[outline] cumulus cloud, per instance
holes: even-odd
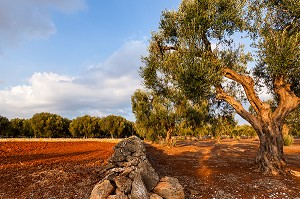
[[[21,41],[25,40],[29,40],[37,38],[45,38],[52,34],[54,34],[56,31],[55,25],[51,19],[51,9],[55,9],[65,13],[70,13],[78,11],[86,8],[85,0],[23,0],[19,1],[5,0],[0,0],[0,45],[8,45],[15,44]]]
[[[30,118],[34,113],[43,112],[50,112],[59,114],[63,116],[72,118],[86,114],[100,116],[111,114],[121,115],[132,120],[131,107],[131,96],[136,89],[140,87],[141,80],[138,74],[138,68],[142,65],[140,57],[146,53],[146,44],[141,41],[128,41],[104,61],[89,67],[84,73],[75,77],[71,76],[52,73],[45,73],[35,72],[28,80],[28,85],[21,85],[10,88],[4,90],[0,90],[0,111],[1,115],[11,118],[21,117]]]

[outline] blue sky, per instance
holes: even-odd
[[[64,117],[73,118],[87,114],[95,116],[103,116],[111,114],[123,116],[130,120],[134,120],[131,110],[130,98],[134,91],[140,87],[141,80],[138,74],[138,70],[141,65],[141,56],[146,55],[148,42],[151,36],[151,31],[157,30],[161,13],[164,9],[177,9],[181,0],[48,0],[0,0],[0,115],[10,118],[30,118],[34,114],[40,112],[49,112],[58,114]]]

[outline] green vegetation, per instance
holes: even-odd
[[[173,129],[177,124],[181,125],[181,120],[173,117],[173,112],[177,115],[178,98],[193,104],[203,105],[206,101],[210,116],[219,119],[229,115],[229,106],[233,109],[243,118],[249,122],[260,139],[260,145],[256,160],[258,169],[267,173],[276,174],[285,172],[285,160],[283,152],[283,138],[282,129],[287,116],[300,105],[300,58],[300,14],[299,10],[300,0],[273,1],[247,0],[183,0],[178,10],[166,11],[162,13],[158,31],[153,33],[149,47],[149,55],[143,58],[145,65],[140,72],[145,88],[152,94],[154,101],[159,95],[160,100],[167,103],[170,107],[161,121],[163,126]],[[268,89],[277,103],[275,107],[271,107],[269,103],[261,100],[258,96],[258,91],[263,87]],[[250,113],[242,105],[247,101],[251,105],[255,114]],[[212,127],[216,133],[227,131],[225,124],[222,128],[217,127]],[[246,53],[244,46],[250,43],[255,50]],[[148,116],[149,120],[142,126],[147,130],[153,120]],[[157,108],[151,107],[149,115],[157,115]],[[248,38],[243,40],[236,39],[239,35]],[[249,67],[249,62],[255,63],[255,67]],[[216,124],[210,121],[211,126]]]
[[[28,119],[23,119],[17,118],[9,120],[8,118],[0,116],[0,137],[26,137],[49,138],[72,138],[70,137],[79,138],[104,138],[108,137],[121,138],[127,137],[133,135],[135,135],[135,131],[133,122],[128,121],[124,118],[120,116],[116,116],[112,115],[105,117],[100,118],[98,117],[92,117],[87,115],[70,120],[62,117],[56,114],[43,112],[35,114],[32,118]]]
[[[291,135],[284,135],[284,146],[288,146],[292,145],[294,141],[294,137]]]

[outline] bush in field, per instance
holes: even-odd
[[[33,116],[30,120],[30,123],[35,137],[51,138],[54,137],[68,137],[69,135],[68,129],[66,127],[69,123],[68,119],[63,118],[59,115],[50,113],[42,112],[43,113],[38,113],[34,115]]]
[[[86,116],[78,117],[72,120],[69,127],[70,133],[71,133],[73,137],[83,137],[90,138],[99,137],[103,137],[103,133],[100,128],[100,118],[96,117],[88,116],[90,115],[84,115]]]
[[[293,136],[291,135],[284,135],[284,146],[289,146],[293,144],[294,140]]]

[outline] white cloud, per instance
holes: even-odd
[[[81,75],[74,77],[52,73],[34,73],[29,79],[27,85],[21,85],[10,88],[4,90],[0,90],[0,114],[10,118],[22,117],[29,118],[34,114],[42,111],[60,114],[65,117],[73,117],[80,116],[85,114],[101,116],[111,114],[117,114],[132,119],[131,108],[131,96],[136,89],[140,87],[141,80],[138,74],[138,70],[142,63],[141,62],[140,56],[146,54],[146,44],[141,41],[131,41],[125,43],[121,48],[116,51],[108,58],[103,62],[90,67]]]
[[[56,32],[55,24],[51,19],[51,9],[55,9],[65,13],[71,13],[86,8],[85,0],[23,0],[19,1],[9,0],[0,0],[0,45],[9,45],[16,44],[21,41],[25,40],[29,40],[37,38],[45,38],[52,34]]]

